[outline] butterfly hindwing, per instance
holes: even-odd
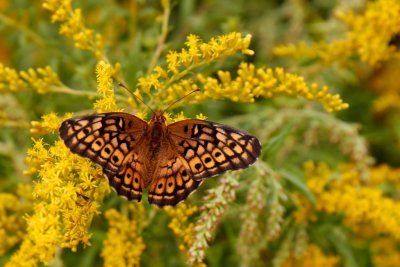
[[[261,146],[257,138],[245,132],[220,124],[206,121],[190,119],[177,122],[168,126],[171,137],[176,146],[179,153],[186,161],[189,166],[192,177],[196,180],[213,176],[231,170],[243,169],[254,163],[260,154],[261,150]]]
[[[110,186],[121,196],[126,198],[129,200],[135,200],[140,201],[142,196],[143,184],[144,172],[143,163],[139,159],[138,153],[134,151],[129,156],[129,161],[125,164],[116,172],[109,171],[105,170],[104,171],[109,181]]]
[[[147,126],[146,122],[132,115],[125,113],[120,113],[116,112],[77,117],[64,121],[60,128],[60,135],[67,147],[74,153],[90,159],[103,167],[103,169],[113,172],[117,171],[125,164],[126,158],[137,142],[141,137],[145,131]]]
[[[185,168],[184,162],[181,157],[177,154],[175,149],[171,145],[167,145],[160,154],[163,155],[156,166],[152,182],[149,186],[149,195],[148,197],[149,203],[154,204],[160,207],[167,205],[175,205],[189,196],[191,192],[197,189],[201,182],[193,179],[191,174],[187,169],[187,165]]]

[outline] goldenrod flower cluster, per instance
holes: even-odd
[[[102,51],[104,44],[101,34],[95,34],[93,30],[85,26],[83,19],[82,10],[78,8],[74,9],[71,4],[71,0],[45,0],[42,5],[44,9],[49,10],[52,14],[51,19],[53,23],[57,22],[62,23],[59,30],[59,33],[73,40],[75,47],[86,50],[90,50],[95,54],[96,58],[101,59],[103,58]]]
[[[40,94],[44,94],[51,90],[51,85],[56,85],[60,83],[58,75],[48,66],[44,68],[40,68],[34,69],[31,68],[26,71],[18,71],[14,69],[6,67],[0,62],[0,93],[8,92],[18,92],[26,90],[31,87],[35,91]]]
[[[349,30],[343,39],[327,43],[321,42],[309,46],[303,43],[296,45],[291,44],[278,46],[275,48],[274,53],[279,56],[287,56],[311,58],[319,58],[325,63],[349,61],[354,54],[358,56],[362,62],[374,67],[378,66],[383,62],[398,55],[398,50],[390,41],[400,33],[400,18],[398,15],[400,11],[400,3],[396,0],[379,0],[368,3],[365,11],[357,16],[354,12],[340,13],[337,14],[338,18],[346,24]]]
[[[373,254],[373,262],[375,266],[384,267],[392,267],[399,266],[400,264],[400,253],[398,250],[398,242],[390,238],[381,237],[374,241],[372,248]]]
[[[18,186],[15,194],[9,193],[0,193],[0,255],[4,255],[6,251],[22,241],[26,233],[26,222],[24,217],[31,212],[33,204],[32,201],[32,186],[27,184],[22,184],[21,182]]]
[[[91,234],[87,231],[94,215],[99,213],[98,209],[104,194],[108,191],[108,187],[99,168],[94,168],[89,161],[72,154],[61,141],[57,141],[53,146],[49,147],[40,139],[35,141],[33,148],[29,150],[27,159],[31,173],[36,173],[40,179],[35,185],[33,194],[35,199],[35,203],[33,209],[34,213],[27,218],[27,232],[19,249],[12,257],[7,266],[16,266],[22,264],[34,266],[41,262],[48,264],[54,258],[57,248],[69,248],[75,251],[80,243],[90,245]]]
[[[105,212],[105,216],[108,221],[109,225],[107,236],[103,243],[103,247],[101,255],[104,260],[104,266],[129,267],[140,266],[140,256],[146,247],[142,236],[139,222],[134,218],[130,219],[127,215],[114,209],[110,209]],[[127,211],[131,212],[136,218],[140,218],[140,214],[144,212],[143,206],[135,204],[129,204]]]
[[[151,97],[155,103],[171,103],[183,95],[197,88],[204,89],[194,97],[197,102],[202,102],[208,99],[229,99],[235,102],[252,102],[259,97],[270,98],[278,94],[303,97],[309,101],[319,101],[327,111],[338,111],[348,108],[348,104],[344,103],[340,96],[329,93],[326,86],[320,87],[316,84],[308,86],[302,77],[294,74],[287,73],[281,68],[274,69],[263,67],[257,68],[252,64],[243,62],[239,65],[236,78],[232,79],[229,71],[217,71],[218,79],[200,74],[194,75],[195,70],[203,65],[210,64],[217,60],[224,59],[238,52],[248,55],[254,55],[253,51],[248,48],[250,44],[251,36],[242,37],[240,33],[234,32],[211,40],[206,43],[202,42],[198,36],[188,35],[186,44],[187,48],[183,48],[180,52],[170,50],[167,56],[167,70],[159,66],[154,68],[153,73],[147,77],[139,78],[136,94],[144,93],[150,95],[155,91]]]
[[[311,101],[317,101],[321,103],[327,111],[332,112],[347,109],[349,105],[342,100],[339,95],[333,95],[328,92],[328,88],[324,86],[321,88],[315,83],[310,86],[307,85],[302,77],[294,74],[287,73],[281,68],[256,68],[253,64],[245,63],[241,63],[238,69],[236,78],[232,79],[229,72],[219,71],[218,76],[219,80],[210,77],[206,78],[200,74],[198,78],[203,85],[204,89],[204,93],[197,96],[198,100],[227,98],[236,102],[254,102],[255,98],[260,97],[270,98],[280,94],[284,94],[290,96],[299,96]]]
[[[316,266],[333,267],[338,266],[339,260],[338,256],[333,256],[325,255],[318,246],[314,245],[309,245],[303,255],[297,257],[294,255],[290,255],[290,257],[283,263],[282,267],[309,267],[313,266],[318,267]]]
[[[373,102],[373,111],[379,116],[380,116],[388,112],[395,112],[400,110],[400,89],[398,86],[398,78],[400,74],[400,62],[396,59],[395,59],[388,62],[373,74],[370,80],[369,85],[373,92],[378,94],[378,96]]]
[[[395,190],[400,190],[400,168],[394,168],[390,166],[387,164],[380,164],[382,165],[374,166],[370,171],[370,176],[368,181],[370,186],[377,186],[381,185],[385,183],[389,183],[394,186]]]
[[[222,60],[239,52],[249,56],[255,53],[249,47],[251,38],[250,34],[244,37],[239,33],[234,32],[214,38],[207,43],[203,42],[197,35],[188,35],[186,43],[187,48],[183,48],[180,52],[170,50],[166,56],[167,68],[165,69],[159,66],[155,67],[152,74],[147,77],[139,78],[137,89],[141,92],[150,95],[152,90],[158,92],[152,96],[152,100],[156,103],[170,103],[186,93],[198,88],[193,79],[186,76],[193,76],[192,72],[196,69],[209,64],[213,63],[218,60]]]
[[[307,178],[307,185],[314,194],[317,199],[315,209],[308,203],[301,202],[304,206],[296,216],[297,220],[301,221],[306,220],[316,220],[312,213],[316,211],[331,214],[342,214],[344,217],[344,223],[354,229],[358,229],[359,226],[368,225],[371,231],[377,234],[386,234],[392,236],[398,241],[400,238],[400,204],[396,202],[392,199],[384,196],[382,192],[375,186],[364,186],[358,170],[350,165],[342,165],[339,174],[335,174],[327,165],[322,163],[318,165],[308,161],[305,165],[305,170]],[[374,172],[382,172],[381,169]]]
[[[179,248],[185,255],[188,259],[190,257],[189,253],[189,249],[192,245],[194,241],[194,234],[195,236],[194,228],[194,224],[191,222],[189,222],[190,217],[194,214],[198,212],[198,207],[193,205],[189,205],[184,203],[182,203],[175,207],[165,207],[164,209],[167,214],[171,217],[171,222],[167,225],[172,231],[180,240]]]
[[[32,121],[31,123],[31,127],[30,132],[33,134],[37,134],[42,135],[57,132],[60,126],[60,123],[64,120],[69,118],[72,117],[72,114],[65,114],[63,118],[60,118],[57,114],[52,112],[53,113],[49,113],[42,116],[42,120],[40,121]]]
[[[97,85],[97,90],[101,95],[103,97],[95,102],[94,107],[99,113],[106,112],[117,111],[121,111],[121,109],[117,107],[116,100],[114,93],[113,87],[112,78],[118,72],[120,67],[118,63],[114,69],[110,64],[100,60],[96,67],[97,81],[98,87]]]

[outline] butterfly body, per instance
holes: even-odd
[[[149,195],[148,199],[150,203],[161,207],[167,205],[175,205],[184,199],[200,185],[203,179],[222,173],[228,170],[235,170],[244,168],[255,162],[261,151],[261,147],[257,138],[239,130],[223,125],[207,121],[189,119],[166,125],[166,119],[162,111],[155,111],[149,124],[132,114],[119,112],[99,114],[77,117],[64,121],[60,128],[60,135],[66,145],[72,152],[87,158],[100,165],[110,184],[118,194],[130,200],[141,200],[143,189],[148,188]]]

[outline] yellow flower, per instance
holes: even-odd
[[[72,117],[72,114],[65,114],[63,118],[59,118],[56,113],[50,113],[42,116],[42,121],[32,121],[31,123],[31,127],[30,132],[33,134],[40,134],[42,135],[57,132],[62,122],[63,121],[67,119]]]
[[[375,266],[386,267],[393,267],[400,266],[400,252],[398,248],[398,243],[392,239],[390,238],[378,238],[380,239],[374,241],[372,245],[373,257],[373,262]]]
[[[350,165],[344,165],[340,166],[339,173],[335,173],[325,164],[314,165],[313,163],[307,163],[306,167],[307,185],[317,198],[316,211],[331,214],[342,214],[344,217],[344,223],[356,230],[359,226],[366,225],[370,225],[370,230],[378,234],[387,234],[393,236],[395,239],[400,240],[400,204],[392,199],[384,196],[380,190],[372,185],[371,187],[363,186],[360,171],[356,168]]]
[[[90,235],[88,228],[94,215],[99,213],[98,209],[106,192],[110,189],[99,168],[93,168],[92,164],[87,160],[72,154],[61,141],[56,141],[53,146],[48,146],[41,140],[37,140],[28,154],[29,173],[37,173],[39,180],[35,185],[33,195],[36,201],[33,208],[34,212],[27,219],[27,232],[20,247],[11,258],[7,266],[17,266],[28,263],[35,266],[40,262],[47,264],[54,258],[57,247],[64,248],[69,248],[75,251],[80,243],[90,245]]]
[[[198,103],[209,99],[229,99],[236,102],[254,102],[257,97],[263,97],[270,98],[279,94],[302,97],[309,101],[319,101],[324,107],[329,112],[342,110],[348,108],[348,104],[343,102],[339,95],[334,95],[328,92],[328,88],[324,86],[320,87],[316,84],[307,85],[303,78],[294,74],[287,73],[281,68],[272,69],[265,67],[257,68],[252,64],[243,62],[239,65],[236,78],[232,78],[229,71],[217,71],[218,79],[199,73],[195,75],[195,69],[204,65],[213,63],[217,60],[224,59],[238,52],[251,56],[254,52],[248,49],[251,38],[250,34],[244,37],[234,32],[214,38],[207,43],[203,42],[196,35],[188,35],[186,45],[188,49],[183,49],[179,52],[172,50],[167,53],[167,70],[157,66],[148,77],[140,77],[137,90],[142,91],[151,96],[153,101],[157,106],[170,103],[198,88],[204,88],[193,97]]]
[[[186,77],[191,75],[196,68],[230,57],[236,53],[240,52],[246,55],[252,55],[254,52],[249,49],[251,37],[250,35],[243,37],[240,33],[234,32],[226,35],[222,35],[212,39],[208,42],[202,42],[198,36],[192,35],[188,35],[186,45],[188,49],[184,48],[179,52],[172,50],[168,52],[166,58],[167,66],[166,70],[159,66],[155,67],[152,74],[147,77],[140,77],[137,89],[147,94],[152,95],[152,99],[156,105],[160,105],[170,103],[193,90],[198,88],[194,79]],[[156,90],[157,94],[151,94],[152,90]]]
[[[203,120],[207,120],[208,118],[208,117],[201,113],[196,115],[196,119]]]
[[[373,109],[375,113],[381,114],[393,110],[398,111],[400,108],[400,89],[398,86],[398,78],[400,74],[400,61],[396,58],[392,58],[390,61],[385,63],[380,69],[375,71],[369,82],[370,86],[369,87],[375,92],[380,95],[374,100],[373,105]]]
[[[101,112],[122,111],[117,106],[113,88],[112,78],[116,70],[109,64],[103,61],[101,61],[96,65],[97,83],[98,83],[97,90],[102,96],[101,100],[97,100],[94,106],[97,111],[101,113]]]
[[[272,69],[270,68],[256,68],[253,64],[245,63],[241,63],[237,72],[237,77],[233,80],[230,76],[230,72],[218,71],[219,82],[216,78],[206,77],[199,74],[197,79],[203,84],[204,92],[196,96],[197,101],[208,98],[218,99],[227,98],[237,102],[253,102],[256,97],[264,97],[269,98],[279,94],[285,94],[291,96],[299,96],[311,101],[319,101],[324,107],[329,112],[342,110],[348,108],[348,104],[344,103],[339,95],[333,95],[329,93],[326,85],[320,89],[317,84],[312,84],[310,88],[305,82],[303,78],[294,74],[287,73],[281,68]]]
[[[382,164],[382,165],[375,166],[370,170],[370,174],[369,181],[370,185],[380,185],[384,183],[389,183],[393,184],[396,188],[400,189],[400,169],[398,168],[394,168],[386,164]]]
[[[15,70],[5,66],[0,63],[0,92],[10,91],[11,92],[17,92],[26,90],[30,87],[34,90],[40,94],[44,94],[52,90],[50,86],[59,85],[60,83],[58,76],[49,66],[42,68],[33,69],[31,68],[27,71],[21,71],[19,72]]]
[[[101,255],[104,260],[104,266],[133,266],[139,266],[140,262],[140,256],[145,249],[145,245],[142,237],[140,234],[141,230],[138,221],[134,219],[129,219],[128,216],[121,213],[114,209],[110,209],[105,212],[105,216],[108,221],[109,225],[107,236],[103,243],[103,247]],[[144,212],[143,206],[136,203],[130,203],[127,210],[136,216],[142,216]]]
[[[58,22],[62,23],[59,30],[60,34],[65,36],[73,40],[75,47],[86,50],[92,51],[96,57],[96,58],[100,60],[104,58],[102,51],[104,43],[100,34],[95,34],[93,30],[86,27],[83,21],[82,11],[79,8],[73,9],[71,5],[71,0],[45,0],[42,5],[44,9],[49,10],[52,14],[51,18],[53,23]]]
[[[0,64],[0,92],[4,92],[8,89],[10,91],[15,92],[25,90],[26,86],[25,82],[20,78],[17,71],[13,69],[6,67],[1,63]]]
[[[384,93],[378,98],[374,101],[373,106],[374,111],[379,114],[379,113],[383,113],[387,111],[392,109],[399,110],[400,108],[400,96],[398,93],[392,92],[387,92],[389,93]]]
[[[189,251],[189,247],[193,244],[194,240],[194,224],[189,222],[189,218],[194,214],[198,212],[198,208],[192,205],[188,205],[184,203],[181,203],[175,207],[165,207],[164,209],[167,214],[171,217],[171,222],[167,225],[179,239],[180,241],[179,249],[184,253],[187,258],[190,258]]]
[[[307,46],[303,43],[296,45],[285,45],[277,46],[274,50],[275,55],[282,56],[307,57],[310,58],[320,58],[323,62],[328,63],[337,61],[344,62],[351,60],[353,54],[360,55],[361,61],[373,67],[379,66],[383,62],[391,58],[398,53],[396,47],[390,44],[390,39],[400,34],[400,18],[398,15],[400,11],[400,3],[396,0],[380,0],[368,3],[365,12],[359,15],[349,12],[345,14],[339,13],[337,15],[339,19],[346,23],[349,29],[342,40],[334,41],[330,43],[318,43]]]
[[[299,257],[295,257],[294,255],[290,255],[290,257],[283,263],[282,267],[303,267],[301,266],[308,267],[320,267],[318,266],[331,267],[329,266],[336,267],[339,262],[339,258],[336,256],[329,256],[324,254],[318,246],[314,245],[309,245],[303,255]]]
[[[32,196],[32,186],[27,184],[18,184],[18,186],[15,194],[9,193],[0,193],[0,226],[1,224],[0,233],[0,255],[4,255],[6,251],[14,246],[23,240],[25,236],[26,222],[24,218],[27,214],[31,213],[33,209]]]

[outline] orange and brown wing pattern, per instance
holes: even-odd
[[[64,121],[59,129],[60,135],[67,147],[74,153],[87,158],[100,165],[105,169],[109,171],[116,172],[124,163],[128,154],[134,147],[137,142],[142,136],[147,126],[146,122],[130,114],[129,113],[108,113],[85,116],[77,117]]]
[[[129,161],[124,164],[117,172],[108,171],[104,168],[103,171],[107,177],[110,185],[119,195],[129,200],[135,200],[140,201],[142,196],[143,184],[143,180],[145,176],[144,166],[144,162],[139,158],[139,152],[133,151],[128,157]]]
[[[213,176],[231,170],[243,169],[254,163],[259,156],[261,151],[261,146],[257,138],[247,133],[227,126],[212,122],[192,119],[193,120],[185,120],[174,123],[168,126],[172,139],[176,146],[179,153],[186,161],[190,169],[191,176],[196,180]]]
[[[140,200],[141,197],[143,173],[142,175],[143,162],[139,160],[139,154],[135,148],[142,137],[146,129],[148,124],[144,121],[130,114],[116,112],[77,117],[64,121],[59,129],[60,135],[66,145],[72,152],[89,159],[101,166],[109,181],[111,186],[121,195],[131,199]]]
[[[149,192],[148,199],[149,203],[154,204],[160,207],[168,205],[175,205],[189,196],[191,192],[197,189],[201,182],[192,179],[190,172],[185,167],[184,162],[172,147],[167,147],[164,153],[160,153],[165,156],[161,159],[156,167],[154,174],[154,178],[152,182],[149,186]]]

